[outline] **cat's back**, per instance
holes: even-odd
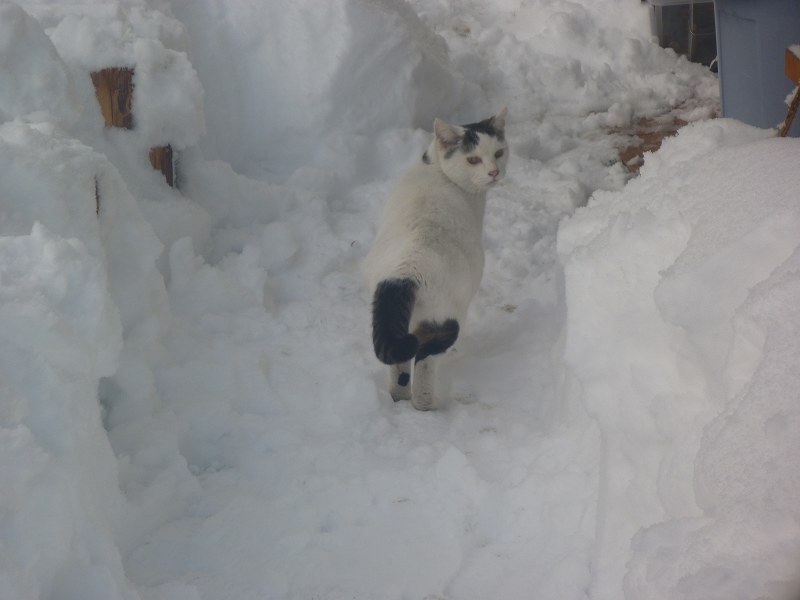
[[[464,227],[463,220],[469,218],[470,208],[467,201],[465,192],[456,185],[435,165],[420,163],[411,167],[397,183],[387,201],[378,238],[382,233],[394,230],[403,230],[406,235],[423,234],[428,228]]]
[[[436,172],[431,166],[423,163],[412,166],[394,185],[384,205],[382,217],[373,243],[365,261],[364,270],[372,286],[387,276],[388,271],[412,260],[422,252],[424,244],[423,233],[431,224],[432,215],[429,210],[438,194],[435,190],[442,185]]]
[[[365,273],[372,286],[387,276],[413,276],[417,279],[441,278],[466,276],[471,279],[482,271],[483,257],[481,239],[481,220],[478,216],[483,211],[470,205],[476,201],[456,185],[435,165],[422,163],[413,166],[396,184],[386,203],[381,224],[365,263]]]
[[[431,165],[421,162],[414,165],[398,180],[388,198],[386,206],[387,210],[394,208],[414,208],[418,213],[434,206],[431,201],[435,199],[446,199],[456,193],[457,189],[436,165]]]

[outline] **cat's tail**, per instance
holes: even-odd
[[[417,362],[429,356],[445,352],[456,340],[459,334],[459,323],[454,319],[447,319],[443,322],[421,321],[412,334],[408,331],[411,315],[416,298],[417,283],[410,278],[382,280],[377,286],[373,300],[373,343],[376,355],[382,362],[390,365],[402,363],[416,357]]]
[[[416,297],[417,283],[408,277],[404,279],[387,279],[380,282],[375,291],[372,308],[373,344],[376,355],[381,362],[391,365],[408,361],[416,355],[419,348],[419,342],[416,336],[408,332],[409,324]]]

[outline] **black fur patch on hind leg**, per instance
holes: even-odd
[[[430,321],[424,321],[420,323],[414,333],[419,341],[419,347],[416,354],[415,363],[423,360],[429,356],[439,354],[444,352],[454,344],[459,334],[459,323],[454,319],[448,319],[441,323]]]
[[[398,377],[397,384],[400,386],[405,387],[409,384],[410,380],[410,374],[406,372],[402,372]]]

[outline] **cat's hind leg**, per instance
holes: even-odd
[[[425,411],[435,409],[437,402],[435,391],[436,369],[440,356],[455,343],[459,333],[459,323],[454,319],[448,319],[443,322],[424,321],[419,324],[414,333],[419,341],[419,348],[415,358],[412,403],[416,409]]]
[[[410,400],[412,396],[411,376],[412,362],[408,361],[402,363],[396,364],[390,366],[390,394],[395,402],[403,400]]]
[[[413,391],[412,404],[417,410],[426,411],[434,409],[437,404],[437,399],[435,395],[435,382],[436,368],[439,358],[437,355],[430,355],[415,364],[414,369]]]

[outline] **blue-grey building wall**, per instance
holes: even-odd
[[[785,100],[795,86],[786,76],[784,70],[786,47],[800,43],[800,0],[715,0],[715,14],[722,111],[723,116],[737,119],[762,128],[773,128],[778,126],[786,116],[787,108]],[[795,136],[800,135],[800,120],[796,119],[789,134]]]

